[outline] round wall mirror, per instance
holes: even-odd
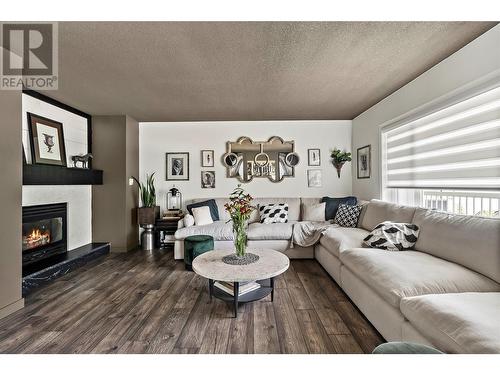
[[[295,167],[299,162],[300,159],[297,153],[293,152],[292,153],[288,153],[285,158],[285,161],[287,165],[291,167]]]
[[[232,167],[236,166],[236,164],[238,160],[238,156],[234,153],[230,153],[224,156],[224,162],[227,166]]]

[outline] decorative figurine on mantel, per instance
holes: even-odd
[[[93,158],[93,157],[91,153],[88,153],[84,155],[75,155],[71,157],[72,160],[75,168],[79,168],[77,163],[79,163],[80,162],[82,166],[80,168],[88,169],[88,164],[89,160]]]
[[[331,155],[330,155],[332,163],[336,169],[338,177],[340,178],[341,169],[345,163],[345,162],[349,162],[352,160],[351,153],[351,152],[342,151],[339,149],[335,148],[331,151]]]

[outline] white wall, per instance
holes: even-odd
[[[372,177],[368,179],[357,179],[355,174],[356,168],[356,163],[352,162],[353,174],[353,194],[365,199],[381,198],[380,179],[380,164],[379,147],[380,127],[385,124],[447,94],[500,69],[500,24],[470,43],[420,76],[360,115],[352,121],[353,130],[352,149],[354,153],[357,148],[370,144],[372,145]]]
[[[263,141],[272,136],[279,136],[286,141],[295,141],[295,149],[301,159],[299,164],[295,169],[295,177],[288,177],[279,183],[274,183],[266,178],[255,178],[243,187],[256,197],[301,197],[342,196],[351,194],[351,169],[345,165],[340,179],[336,176],[336,171],[329,160],[329,151],[334,147],[350,150],[351,140],[351,121],[250,121],[248,122],[195,122],[173,123],[140,123],[140,175],[143,180],[146,173],[156,172],[156,186],[158,193],[158,202],[164,210],[166,192],[174,184],[181,190],[184,200],[200,197],[226,197],[239,182],[234,178],[227,178],[225,168],[221,161],[221,157],[226,151],[226,141],[235,141],[242,136],[249,136],[254,140]],[[190,181],[165,181],[166,152],[190,152]],[[307,188],[307,169],[322,169],[323,184],[321,188]],[[200,179],[201,170],[214,170],[216,175],[216,189],[202,189]],[[321,148],[321,167],[307,167],[307,148]],[[201,168],[200,156],[202,149],[213,149],[215,153],[215,166],[211,168]]]
[[[22,206],[68,202],[68,251],[92,242],[92,231],[91,220],[92,198],[90,185],[82,186],[45,186],[31,185],[22,187]],[[22,117],[23,145],[28,163],[31,163],[31,157],[27,118],[27,113],[30,112],[62,123],[64,135],[67,160],[68,166],[72,166],[71,155],[87,154],[87,119],[23,93],[22,98]]]
[[[54,203],[62,203],[67,202],[68,216],[68,250],[72,250],[79,247],[92,242],[91,185],[73,185],[71,186],[23,186],[22,197],[23,206],[27,206]]]
[[[23,108],[22,119],[23,145],[25,152],[27,162],[31,164],[31,152],[28,127],[27,113],[30,112],[62,123],[65,142],[65,146],[67,162],[68,167],[73,166],[71,156],[75,155],[86,154],[88,141],[87,130],[87,119],[81,116],[77,115],[28,95],[22,94],[22,101]]]

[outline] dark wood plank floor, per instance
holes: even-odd
[[[27,297],[25,308],[0,321],[0,353],[368,353],[384,340],[347,298],[337,285],[315,260],[292,260],[290,269],[276,280],[275,301],[271,302],[269,298],[240,306],[238,318],[233,320],[230,305],[216,299],[209,301],[206,281],[192,272],[185,271],[183,263],[174,261],[170,250],[157,250],[152,253],[137,251],[125,254],[111,254],[57,280]]]

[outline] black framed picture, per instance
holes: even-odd
[[[357,178],[360,179],[371,178],[371,145],[366,145],[368,146],[361,147],[357,149]]]
[[[166,153],[166,180],[189,180],[189,153],[185,152],[181,152],[177,153]]]
[[[201,153],[201,166],[204,167],[214,167],[214,150],[202,150]]]
[[[320,150],[321,149],[308,149],[308,166],[319,166],[321,165]]]
[[[67,166],[63,129],[63,124],[59,122],[28,112],[28,127],[29,131],[32,160],[32,164],[42,164],[63,166]]]
[[[215,171],[201,171],[201,187],[204,188],[215,188]]]

